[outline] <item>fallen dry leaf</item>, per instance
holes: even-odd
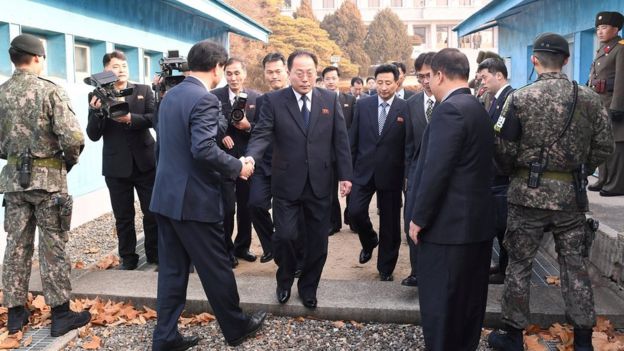
[[[85,254],[95,254],[100,252],[100,249],[96,247],[92,247],[85,250],[82,252]]]
[[[604,332],[608,334],[612,333],[614,329],[614,328],[612,324],[609,320],[602,316],[598,316],[596,322],[596,326],[592,329],[595,331],[600,332]]]
[[[84,349],[91,350],[95,350],[100,348],[101,346],[101,338],[95,335],[93,335],[90,341],[83,344],[82,343],[82,348]]]
[[[43,310],[46,306],[45,300],[44,296],[40,295],[39,295],[32,301],[31,305],[36,308],[40,310]]]
[[[31,336],[24,340],[24,341],[22,345],[23,347],[27,347],[31,344],[33,340],[32,336]]]
[[[529,324],[525,330],[526,330],[526,334],[529,335],[537,334],[542,330],[540,326],[533,324]]]
[[[352,320],[350,322],[355,328],[360,329],[364,326],[362,324]]]
[[[20,343],[17,339],[12,337],[9,337],[0,343],[0,349],[15,349],[20,347]]]
[[[301,316],[299,316],[295,318],[295,321],[300,322],[304,322],[305,320],[305,318]]]
[[[561,286],[560,279],[558,276],[546,276],[546,280],[547,284],[557,286]]]
[[[340,329],[344,327],[345,325],[346,324],[342,321],[334,321],[332,324],[335,326],[333,327]]]
[[[119,257],[115,255],[111,254],[102,258],[95,266],[102,270],[106,270],[112,267],[119,265]]]
[[[157,313],[155,310],[148,308],[150,307],[143,306],[143,308],[146,312],[140,315],[146,320],[148,320],[153,319],[157,317]]]
[[[85,263],[81,261],[77,261],[76,263],[75,261],[74,268],[77,269],[84,269],[85,267]]]
[[[527,351],[548,351],[548,349],[545,345],[540,342],[540,338],[536,335],[532,335],[526,336],[525,334],[524,340],[526,348]]]

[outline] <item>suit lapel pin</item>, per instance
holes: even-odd
[[[402,124],[404,122],[404,118],[400,116],[398,117],[397,118],[397,123]]]
[[[327,108],[323,108],[321,112],[323,115],[329,115],[329,109]]]
[[[250,109],[254,109],[255,107],[255,105],[249,105],[248,108]]]
[[[349,104],[344,104],[344,107],[349,107]]]
[[[137,98],[139,100],[143,100],[144,98],[144,96],[142,95],[138,95]]]

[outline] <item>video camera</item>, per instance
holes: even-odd
[[[95,87],[94,91],[89,94],[89,102],[94,95],[100,100],[102,105],[101,110],[105,117],[110,118],[115,118],[127,115],[129,112],[129,106],[127,102],[117,100],[119,97],[128,96],[133,93],[133,88],[128,88],[121,90],[117,90],[114,83],[118,81],[116,74],[110,71],[103,71],[105,72],[98,73],[84,79],[84,83],[88,84]]]
[[[179,56],[179,51],[175,50],[169,50],[167,57],[161,58],[159,62],[161,70],[159,77],[161,78],[158,84],[153,84],[152,88],[155,92],[157,101],[164,95],[164,93],[185,79],[185,76],[181,73],[189,70],[188,63],[184,57]],[[174,76],[174,71],[180,72]]]
[[[234,100],[232,107],[232,110],[230,115],[232,123],[237,123],[241,121],[245,116],[245,109],[247,101],[247,93],[241,92]]]

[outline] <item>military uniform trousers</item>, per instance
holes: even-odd
[[[565,304],[567,320],[576,328],[591,329],[595,323],[595,315],[593,293],[586,265],[586,260],[581,253],[584,245],[585,215],[581,212],[558,211],[532,208],[517,205],[509,204],[508,221],[508,230],[504,241],[509,257],[509,264],[506,271],[506,277],[502,301],[502,316],[503,322],[515,328],[524,329],[529,323],[529,316],[530,280],[533,260],[540,245],[545,230],[550,230],[553,234],[561,272],[561,289]]]
[[[601,187],[602,190],[616,194],[624,195],[624,142],[615,142],[615,150],[599,168],[599,178],[598,183]]]
[[[54,204],[53,196],[57,193],[50,193],[44,190],[29,190],[31,191],[5,193],[4,197],[5,205],[5,217],[4,228],[7,233],[7,243],[3,263],[3,273],[2,277],[4,297],[4,306],[8,308],[24,305],[27,299],[28,287],[31,271],[31,263],[34,247],[35,228],[39,226],[39,258],[41,279],[43,286],[43,292],[47,303],[53,307],[63,304],[69,300],[71,291],[70,274],[70,260],[65,251],[65,247],[68,240],[68,232],[61,230],[59,215],[59,206]]]

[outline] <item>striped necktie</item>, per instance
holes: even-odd
[[[388,103],[384,102],[383,101],[380,105],[381,109],[378,114],[378,129],[379,135],[381,135],[383,130],[383,127],[385,123],[387,117],[387,113],[386,109],[389,105]]]

